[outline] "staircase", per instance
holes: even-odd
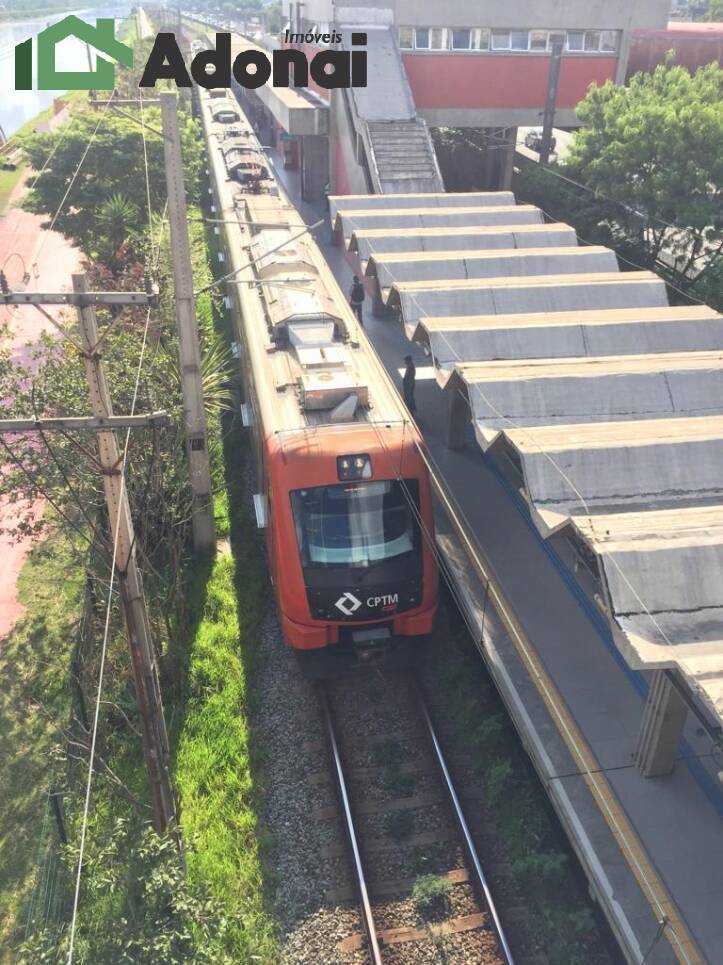
[[[367,33],[367,54],[369,69],[375,80],[365,88],[352,88],[347,92],[352,124],[363,146],[372,187],[375,193],[385,194],[445,191],[430,134],[425,121],[417,116],[411,90],[393,29],[388,26],[356,26]],[[343,27],[341,31],[345,49],[351,49],[349,44],[351,28]]]
[[[369,121],[366,126],[378,182],[377,192],[387,194],[414,192],[436,192],[444,190],[431,138],[426,123],[417,117],[409,120]]]

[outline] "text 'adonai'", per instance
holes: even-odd
[[[153,88],[158,80],[173,80],[178,87],[192,87],[192,79],[200,86],[209,89],[230,87],[232,77],[244,88],[256,89],[271,81],[273,87],[307,87],[310,78],[320,87],[329,89],[367,86],[367,51],[321,50],[309,60],[303,51],[292,48],[274,50],[269,55],[258,48],[249,48],[240,52],[232,60],[231,33],[216,33],[216,49],[201,51],[194,56],[190,64],[190,76],[173,33],[158,33],[138,86]],[[365,46],[367,41],[366,33],[351,32],[351,47]]]

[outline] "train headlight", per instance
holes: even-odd
[[[354,454],[337,457],[337,466],[338,480],[345,481],[364,479],[369,479],[372,475],[371,459],[369,454]]]

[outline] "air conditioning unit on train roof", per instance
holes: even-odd
[[[335,327],[334,321],[324,317],[296,321],[288,326],[289,342],[293,348],[301,369],[301,402],[304,409],[311,410],[334,409],[354,394],[359,404],[366,405],[368,401],[368,389],[357,378],[349,351],[344,344],[334,339]]]
[[[319,274],[311,261],[306,258],[304,249],[294,241],[288,241],[291,235],[288,229],[274,229],[263,229],[255,235],[250,247],[251,255],[254,260],[256,271],[259,277],[264,279],[278,275],[299,274],[307,276],[311,282]]]

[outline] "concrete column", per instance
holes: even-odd
[[[456,377],[452,376],[451,384],[447,390],[447,403],[448,407],[447,422],[447,433],[446,444],[449,449],[460,449],[464,447],[465,441],[466,424],[469,417],[469,403],[467,398],[456,383]]]
[[[619,85],[624,85],[629,59],[631,43],[631,30],[625,30],[621,32],[620,41],[620,48],[618,52],[618,57],[615,76],[615,83]]]
[[[507,142],[504,150],[500,151],[500,170],[498,186],[498,190],[511,190],[514,159],[517,138],[517,127],[507,128]]]
[[[645,777],[656,777],[670,774],[674,768],[678,747],[681,740],[687,712],[687,706],[664,671],[654,671],[652,678],[651,685],[641,724],[636,751],[636,764]]]
[[[484,130],[488,139],[485,149],[485,155],[483,163],[483,189],[488,191],[509,190],[511,186],[514,156],[517,134],[517,127],[511,128],[488,128]]]
[[[328,138],[324,135],[302,135],[302,144],[301,190],[303,199],[309,201],[322,199],[329,180],[329,153]]]

